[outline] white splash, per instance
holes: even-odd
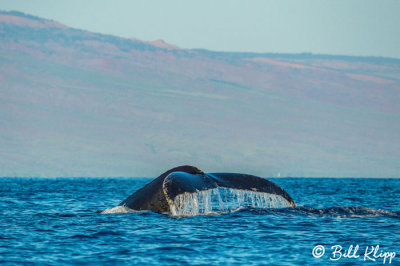
[[[217,188],[204,191],[199,191],[195,193],[186,193],[176,196],[172,204],[170,204],[170,208],[172,216],[192,216],[225,212],[232,211],[242,207],[263,208],[278,208],[291,207],[290,203],[281,196],[268,193],[217,187]]]
[[[138,212],[125,206],[117,206],[110,209],[107,209],[101,212],[103,214],[108,214],[123,213],[127,213]]]

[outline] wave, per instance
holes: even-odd
[[[241,206],[235,209],[204,212],[202,212],[190,215],[189,213],[179,214],[166,213],[165,215],[172,218],[179,218],[200,216],[223,215],[244,215],[248,214],[255,215],[264,215],[287,216],[326,217],[343,218],[372,218],[377,217],[400,218],[400,211],[392,211],[354,206],[337,206],[319,209],[310,207],[298,206],[299,207],[276,208],[267,208],[247,207]],[[116,207],[98,212],[104,214],[120,214],[135,213],[140,214],[153,213],[150,211],[139,211],[128,208],[124,206],[116,206]]]
[[[292,208],[269,209],[249,208],[243,208],[235,212],[246,213],[270,215],[293,216],[325,217],[348,218],[362,218],[379,217],[383,217],[400,218],[400,211],[390,211],[365,207],[353,206],[337,206],[319,209],[310,207],[299,206]]]
[[[390,211],[365,207],[353,206],[337,206],[319,209],[315,208],[302,206],[292,207],[289,202],[282,197],[278,195],[268,193],[217,187],[219,188],[200,191],[193,193],[184,193],[175,197],[174,201],[168,202],[170,206],[170,212],[166,214],[170,217],[178,218],[183,217],[190,217],[208,215],[219,215],[237,213],[245,213],[249,212],[254,214],[293,216],[315,216],[326,217],[349,218],[386,217],[400,218],[400,211]],[[148,211],[139,211],[131,209],[125,206],[116,206],[116,207],[99,212],[103,214],[142,213],[148,213]]]

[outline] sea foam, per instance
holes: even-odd
[[[103,214],[107,214],[124,213],[131,213],[136,212],[138,211],[129,208],[125,206],[117,206],[110,209],[107,209],[101,212]]]

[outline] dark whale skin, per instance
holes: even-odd
[[[169,170],[158,177],[140,189],[135,192],[119,204],[119,206],[125,206],[131,209],[138,210],[150,210],[159,213],[166,213],[170,212],[170,205],[178,194],[189,193],[221,187],[258,192],[263,192],[283,196],[294,208],[296,205],[289,194],[276,184],[263,178],[251,175],[232,173],[210,173],[206,174],[194,166],[184,165]]]
[[[119,204],[135,210],[151,210],[155,212],[162,213],[169,212],[170,208],[166,199],[163,187],[164,180],[170,173],[177,172],[184,172],[190,174],[204,174],[202,171],[195,167],[187,165],[176,167],[167,171],[140,189],[135,192],[126,199]]]

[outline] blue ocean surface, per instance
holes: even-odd
[[[363,265],[400,264],[400,179],[310,178],[281,178],[269,179],[285,189],[299,206],[295,208],[272,209],[242,208],[227,213],[186,217],[178,217],[150,212],[117,213],[107,214],[99,212],[117,205],[128,196],[151,180],[147,178],[0,178],[0,264],[45,264],[49,265],[70,264],[121,264],[178,265],[182,264],[199,265],[261,265],[265,264],[286,265],[317,265],[356,264]],[[388,255],[397,254],[389,261]],[[350,256],[346,256],[346,250],[350,250]]]

